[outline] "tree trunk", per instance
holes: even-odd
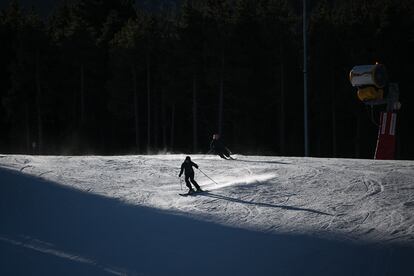
[[[154,96],[153,103],[153,110],[154,114],[153,125],[153,131],[152,129],[153,135],[153,143],[152,148],[156,150],[160,149],[159,148],[159,143],[158,145],[159,139],[159,105],[160,103],[156,88],[153,91]]]
[[[221,136],[222,133],[223,125],[223,108],[224,102],[223,104],[224,98],[224,51],[222,52],[221,61],[220,79],[219,84],[219,101],[218,128],[218,132]]]
[[[27,154],[34,154],[31,141],[30,126],[29,106],[29,105],[26,99],[25,106],[25,122],[26,140],[26,150]]]
[[[175,102],[172,106],[171,113],[171,121],[170,138],[170,147],[172,151],[174,149],[174,145],[175,125]]]
[[[82,62],[80,70],[80,104],[81,106],[80,125],[83,126],[85,121],[85,96],[84,73],[84,66]]]
[[[146,80],[147,92],[147,154],[149,154],[151,147],[151,97],[150,99],[151,93],[151,83],[150,60],[150,56],[148,51],[146,61],[147,76]]]
[[[395,160],[400,160],[405,158],[401,156],[401,134],[400,136],[398,132],[396,132],[396,151]]]
[[[279,123],[280,127],[279,132],[279,143],[280,155],[285,155],[285,91],[286,87],[285,80],[285,68],[284,55],[284,51],[282,43],[280,43],[280,59],[281,57],[280,66],[280,106]]]
[[[197,123],[198,125],[197,118],[197,84],[196,73],[194,73],[193,78],[193,121],[193,151],[196,153],[198,150],[198,140]]]
[[[163,150],[166,150],[167,148],[167,130],[166,115],[166,111],[165,96],[165,92],[164,88],[162,88],[161,95],[161,110],[162,136],[162,144]]]
[[[37,121],[38,141],[38,153],[42,155],[43,149],[43,128],[41,104],[42,95],[40,79],[40,55],[39,50],[37,50],[36,57],[36,67],[35,73],[36,87],[36,97],[37,117]]]
[[[79,146],[81,151],[82,151],[85,144],[85,140],[86,136],[84,132],[85,132],[86,129],[85,124],[86,118],[85,97],[85,70],[84,65],[82,62],[80,69],[80,119],[78,127],[78,131],[79,131],[77,136],[78,148]]]
[[[356,132],[355,139],[355,158],[359,158],[360,156],[360,124],[361,126],[360,120],[360,116],[357,116]]]
[[[331,108],[332,130],[332,157],[336,157],[337,155],[337,146],[336,127],[336,106],[335,101],[336,103],[335,97],[335,93],[336,91],[334,73],[334,69],[332,66],[331,71],[331,101],[332,99]]]
[[[131,67],[132,79],[133,84],[134,104],[134,113],[135,133],[135,148],[137,153],[141,152],[140,151],[139,129],[139,120],[138,116],[139,112],[138,105],[138,98],[137,79],[136,70],[135,66],[132,65]]]

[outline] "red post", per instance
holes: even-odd
[[[376,150],[374,159],[391,160],[395,159],[395,137],[396,125],[397,113],[393,112],[381,112],[380,119],[380,123],[377,142]]]

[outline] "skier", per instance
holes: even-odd
[[[198,184],[194,179],[194,171],[192,167],[194,166],[194,167],[198,168],[198,166],[196,163],[192,162],[190,156],[187,156],[181,166],[181,170],[179,174],[179,176],[180,178],[184,170],[184,172],[186,185],[189,189],[188,194],[193,193],[194,191],[190,183],[191,180],[191,182],[195,187],[197,191],[198,192],[199,192],[203,191]]]
[[[208,153],[210,153],[212,152],[218,155],[222,158],[227,160],[230,159],[234,159],[229,155],[231,154],[230,150],[226,147],[224,145],[221,141],[220,138],[219,134],[213,134],[213,139],[210,144],[210,149]]]

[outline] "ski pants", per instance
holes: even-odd
[[[194,173],[190,173],[192,174],[185,174],[185,179],[186,185],[191,191],[192,189],[192,185],[191,187],[190,180],[191,182],[195,187],[198,191],[200,188],[200,187],[196,181],[194,179]]]
[[[226,150],[219,152],[216,153],[222,158],[225,159],[230,158],[230,155],[228,151]]]

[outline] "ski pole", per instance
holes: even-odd
[[[219,184],[215,181],[201,170],[201,169],[198,168],[199,171],[201,172],[208,178],[216,184],[218,185]]]
[[[182,191],[182,181],[181,177],[179,177],[180,179],[180,188]]]

